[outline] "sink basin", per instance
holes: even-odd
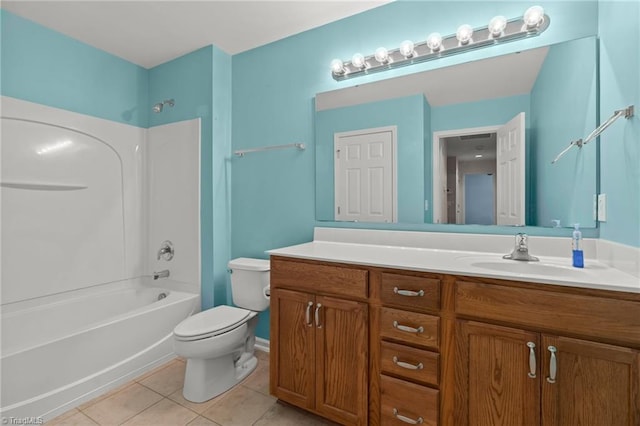
[[[559,276],[573,276],[579,271],[572,267],[568,266],[557,265],[539,262],[532,262],[505,260],[503,261],[479,261],[470,263],[471,266],[479,268],[492,270],[496,271],[530,275]]]

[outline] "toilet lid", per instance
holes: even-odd
[[[210,309],[206,310],[191,316],[180,323],[174,330],[174,334],[179,337],[187,338],[191,338],[207,334],[216,334],[216,332],[232,328],[237,324],[242,322],[250,315],[252,311],[230,306],[223,305]]]

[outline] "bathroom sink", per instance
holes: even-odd
[[[572,267],[539,262],[516,261],[510,260],[506,260],[502,261],[479,261],[470,263],[470,266],[479,268],[492,270],[502,272],[531,275],[540,275],[556,277],[559,276],[572,276],[576,274],[576,269]]]
[[[492,255],[486,255],[480,256],[476,255],[468,256],[458,256],[455,260],[463,262],[470,267],[509,273],[528,275],[533,275],[555,277],[574,277],[583,270],[574,268],[568,265],[556,264],[543,261],[518,261],[506,259]]]

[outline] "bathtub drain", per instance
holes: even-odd
[[[157,300],[161,300],[167,297],[167,294],[163,292],[162,294],[161,292],[158,296]]]

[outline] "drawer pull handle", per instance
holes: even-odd
[[[536,361],[536,355],[534,350],[536,346],[534,342],[529,342],[528,341],[527,346],[529,349],[529,366],[530,372],[529,370],[528,377],[531,378],[536,378],[536,368],[537,370]]]
[[[416,365],[401,361],[395,356],[393,358],[394,365],[395,364],[400,367],[411,370],[419,370],[423,369],[423,364],[419,363]]]
[[[557,359],[556,355],[557,349],[555,346],[548,346],[548,350],[550,353],[549,376],[549,377],[546,378],[547,382],[552,384],[556,383],[557,367]]]
[[[410,290],[408,290],[398,289],[398,287],[394,287],[394,293],[402,296],[415,297],[420,297],[424,296],[424,292],[423,290],[419,290],[418,292]]]
[[[401,415],[395,407],[393,411],[394,416],[399,420],[406,423],[415,425],[424,423],[423,422],[423,418],[422,417],[418,417],[418,418],[414,420],[414,419]]]
[[[311,317],[310,319],[311,311],[311,307],[313,306],[313,302],[311,301],[309,301],[306,308],[305,318],[306,320],[306,324],[309,328],[310,327],[312,326]]]
[[[393,327],[401,331],[412,333],[422,333],[425,329],[421,326],[417,328],[415,328],[399,324],[398,324],[397,320],[393,322]]]
[[[315,311],[315,324],[317,328],[322,328],[322,324],[320,322],[320,315],[319,310],[321,309],[322,305],[319,303],[317,303]]]

